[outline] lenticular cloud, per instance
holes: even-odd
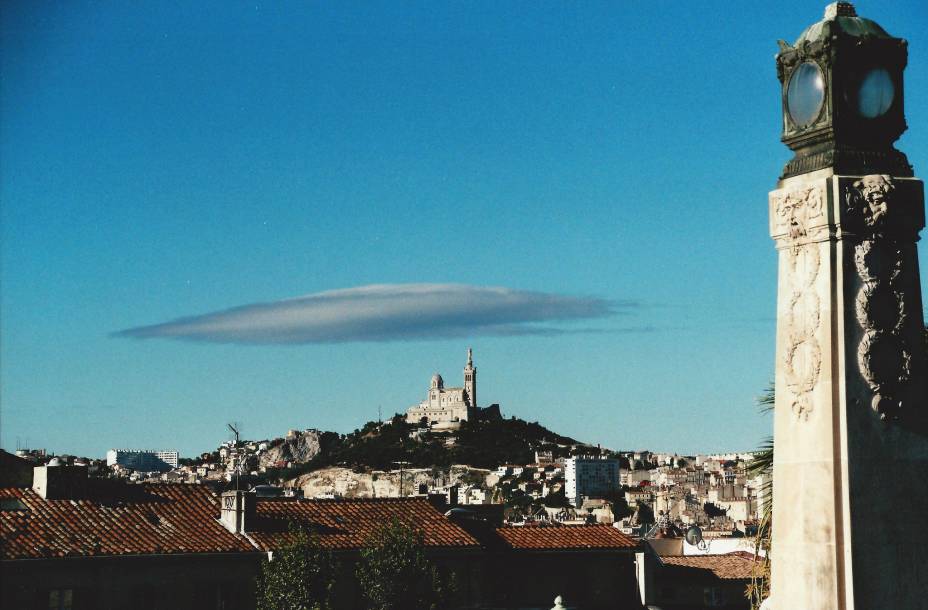
[[[250,304],[212,313],[181,318],[172,321],[120,331],[117,336],[137,338],[169,338],[222,343],[257,344],[295,344],[394,341],[449,338],[466,336],[559,334],[572,331],[554,323],[606,317],[637,306],[634,302],[615,302],[597,298],[568,296],[498,287],[485,287],[451,284],[388,284],[327,291],[275,302]]]

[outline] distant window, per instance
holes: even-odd
[[[49,591],[48,602],[48,610],[71,610],[73,606],[73,589],[53,589]]]
[[[704,606],[717,607],[725,605],[724,596],[722,589],[718,587],[706,587],[704,590]]]

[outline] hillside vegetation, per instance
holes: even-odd
[[[463,464],[480,468],[494,468],[499,465],[509,463],[525,464],[534,461],[534,452],[538,450],[551,450],[555,456],[568,455],[571,447],[578,444],[574,439],[556,434],[537,423],[513,418],[491,421],[463,422],[461,429],[453,433],[423,433],[417,439],[409,436],[417,427],[406,423],[402,416],[398,415],[388,422],[371,422],[347,435],[325,432],[319,435],[319,452],[307,462],[276,473],[281,478],[289,479],[309,471],[334,466],[349,467],[356,471],[385,470],[396,468],[401,463],[410,467],[445,467],[455,464]]]

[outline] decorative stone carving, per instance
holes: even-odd
[[[773,225],[772,229],[774,236],[786,245],[791,247],[818,240],[828,236],[828,226],[824,206],[824,195],[821,183],[790,191],[778,191],[771,194]]]
[[[891,176],[878,174],[865,176],[852,184],[852,188],[848,189],[850,212],[859,214],[865,226],[874,232],[880,232],[884,227],[889,209],[889,200],[895,189]]]
[[[890,244],[884,242],[878,246],[878,242],[871,235],[869,239],[865,239],[855,246],[854,255],[855,266],[860,277],[865,283],[875,283],[883,281],[895,282],[901,274],[903,253],[894,243]]]
[[[792,282],[795,290],[803,291],[802,289],[812,286],[817,278],[821,264],[821,256],[818,248],[806,248],[798,246],[793,246],[790,250],[787,261],[790,266],[792,274]]]
[[[821,300],[816,291],[816,283],[821,263],[818,243],[793,246],[784,253],[791,268],[792,291],[785,320],[787,338],[783,356],[783,365],[787,386],[792,396],[792,410],[801,421],[807,419],[812,410],[811,394],[819,381],[822,364],[822,351],[817,335],[821,322]]]
[[[884,419],[898,419],[904,406],[903,397],[911,377],[911,353],[904,333],[907,314],[904,289],[900,284],[903,275],[905,254],[899,242],[890,230],[896,212],[893,197],[896,188],[890,175],[866,175],[848,187],[845,196],[848,224],[859,240],[854,246],[854,262],[861,285],[855,301],[855,314],[859,325],[863,332],[857,351],[858,367],[861,375],[873,393],[871,406]]]
[[[803,420],[807,419],[812,409],[812,405],[809,395],[815,388],[820,376],[822,361],[822,353],[818,342],[812,334],[799,334],[790,337],[784,360],[785,371],[789,388],[793,395],[792,409],[798,418]]]

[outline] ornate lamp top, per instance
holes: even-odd
[[[843,16],[856,17],[857,15],[854,6],[849,2],[835,2],[826,6],[824,16],[825,19],[833,19],[838,16]]]
[[[912,176],[912,169],[904,155],[892,145],[905,130],[903,74],[907,61],[906,41],[891,35],[874,21],[858,16],[852,4],[844,1],[827,5],[823,19],[806,28],[793,45],[779,39],[779,52],[776,57],[777,74],[782,86],[783,120],[782,141],[796,153],[785,168],[781,179],[827,168],[842,175],[890,174],[897,176]]]
[[[825,10],[823,20],[813,24],[806,28],[792,46],[797,47],[807,41],[811,43],[841,35],[857,38],[893,38],[880,25],[869,19],[859,17],[853,5],[848,2],[837,2],[828,5]]]

